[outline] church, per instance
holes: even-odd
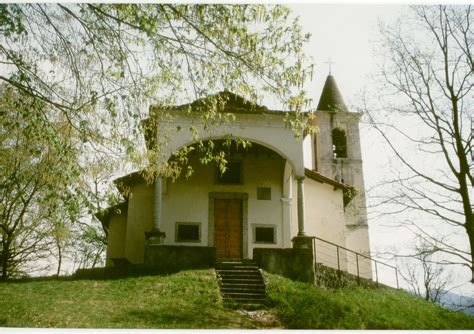
[[[199,141],[211,140],[226,152],[226,171],[221,173],[216,163],[201,164],[197,149],[189,150],[187,163],[195,171],[188,177],[182,175],[175,179],[162,176],[149,185],[138,171],[113,181],[125,197],[122,203],[96,215],[102,223],[108,238],[106,265],[111,266],[123,263],[160,265],[160,261],[210,258],[210,263],[222,259],[253,259],[260,249],[275,251],[307,246],[307,240],[320,252],[314,254],[318,262],[335,268],[335,251],[330,245],[336,245],[369,256],[370,251],[359,128],[360,113],[350,112],[344,102],[333,76],[328,74],[314,117],[305,120],[317,127],[317,131],[299,140],[283,121],[287,111],[271,110],[265,107],[252,105],[241,97],[227,91],[219,93],[227,100],[225,112],[234,114],[234,120],[208,130],[191,111],[203,104],[201,100],[182,106],[172,107],[173,118],[159,123],[153,131],[144,134],[149,148],[158,135],[171,134],[163,152],[164,162],[173,159],[173,153],[196,144],[187,131],[178,131],[193,126],[199,131]],[[348,271],[353,264],[348,252],[341,254],[337,248],[337,267]],[[248,146],[226,145],[224,138],[240,138],[252,144]],[[363,276],[371,278],[371,266],[367,263]]]

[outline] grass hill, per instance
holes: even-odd
[[[403,292],[385,288],[351,288],[327,290],[304,283],[294,282],[276,275],[266,274],[269,304],[264,310],[252,312],[229,308],[223,305],[213,269],[185,271],[167,276],[146,276],[104,280],[58,280],[0,283],[0,327],[125,328],[322,328],[357,329],[373,328],[382,329],[474,329],[474,317],[444,309]]]

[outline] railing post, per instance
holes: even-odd
[[[399,288],[398,273],[398,269],[395,267],[396,280],[397,288],[398,290]]]
[[[358,253],[354,253],[356,254],[356,259],[357,275],[357,279],[359,285],[360,283],[360,279],[359,264],[358,257]]]
[[[339,250],[339,246],[336,245],[337,255],[337,261],[338,271],[340,271],[340,265]]]
[[[375,264],[375,268],[376,280],[377,285],[378,283],[378,275],[377,266],[377,262],[378,261],[374,260]]]

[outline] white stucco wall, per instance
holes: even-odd
[[[314,165],[313,150],[314,152],[313,143],[313,138],[311,135],[307,135],[304,139],[303,142],[303,147],[304,163],[304,167],[312,170],[314,169]]]
[[[307,177],[305,180],[305,230],[307,235],[314,236],[344,247],[345,245],[345,220],[343,208],[343,203],[342,190],[331,185],[318,182]],[[321,241],[316,241],[316,261],[323,264],[334,268],[338,268],[337,259],[337,251],[336,247]],[[339,252],[339,267],[344,270],[347,266],[345,252]]]
[[[194,143],[189,129],[192,125],[199,134],[199,140],[205,140],[211,138],[221,138],[227,136],[232,136],[248,140],[266,147],[272,150],[289,161],[296,175],[304,176],[303,146],[301,139],[295,138],[293,131],[287,127],[284,121],[284,114],[235,114],[235,121],[219,125],[207,130],[194,118],[183,114],[176,113],[173,119],[164,125],[160,126],[158,131],[163,138],[168,137],[168,141],[164,151],[163,162],[170,158],[173,153],[182,147]]]
[[[165,244],[172,245],[182,245],[205,246],[212,245],[213,241],[208,242],[209,204],[209,192],[238,193],[248,193],[247,211],[248,223],[247,234],[242,236],[248,240],[246,252],[248,258],[252,257],[254,247],[275,247],[280,248],[284,246],[283,225],[283,175],[286,161],[282,158],[273,156],[249,154],[243,158],[243,185],[219,185],[216,181],[216,165],[201,165],[196,158],[190,158],[190,163],[193,167],[195,172],[190,178],[181,177],[173,182],[171,179],[167,179],[163,194],[162,211],[162,224],[161,229],[166,233]],[[131,192],[129,197],[128,220],[125,237],[125,256],[131,263],[143,263],[145,237],[144,233],[151,230],[153,222],[153,186],[140,183],[131,187]],[[201,229],[201,240],[197,243],[176,242],[175,230],[176,222],[183,222],[200,223]],[[254,226],[270,225],[276,228],[276,244],[254,244],[253,232]],[[271,187],[271,200],[257,200],[257,187]],[[288,239],[285,244],[290,244]]]
[[[370,255],[370,245],[368,229],[368,225],[353,227],[347,230],[346,235],[346,247],[359,253],[366,255]],[[373,274],[372,269],[372,265],[370,261],[366,259],[362,258],[359,261],[359,273],[362,277],[371,279]],[[351,273],[356,274],[357,272],[356,263],[354,258],[349,265],[348,270]]]
[[[247,255],[251,258],[254,247],[260,246],[254,243],[253,229],[254,225],[270,225],[276,228],[276,244],[263,244],[262,247],[283,247],[283,231],[282,190],[284,165],[285,161],[281,158],[276,159],[265,156],[257,156],[252,154],[247,156],[242,160],[243,184],[239,185],[220,185],[216,183],[216,167],[212,165],[203,166],[196,162],[196,158],[190,160],[196,173],[188,179],[182,177],[174,182],[167,180],[167,190],[163,197],[163,207],[162,226],[166,235],[165,244],[213,246],[213,240],[208,240],[209,207],[209,192],[236,193],[248,193],[248,232],[243,237],[248,239]],[[197,243],[175,242],[175,222],[192,222],[201,224],[201,241]],[[257,200],[257,187],[271,187],[271,200]]]
[[[153,186],[143,183],[139,183],[131,187],[129,198],[129,202],[127,218],[127,224],[125,242],[125,257],[132,263],[143,263],[144,259],[145,231],[150,231],[153,223],[153,198],[154,200]]]
[[[110,219],[109,224],[107,242],[106,262],[106,266],[112,265],[112,258],[125,258],[125,243],[127,220],[127,215],[113,215]]]
[[[305,230],[307,235],[314,236],[345,246],[345,220],[344,216],[342,190],[338,188],[334,189],[334,186],[327,184],[318,182],[306,177],[304,181],[306,206],[305,211]]]

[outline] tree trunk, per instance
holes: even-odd
[[[3,242],[2,249],[1,257],[2,265],[2,275],[1,277],[2,281],[6,281],[6,280],[8,276],[8,270],[10,251],[10,243],[8,240],[8,235],[7,237],[7,241],[5,242]]]
[[[466,229],[469,239],[470,245],[471,259],[471,263],[470,267],[471,271],[471,283],[474,283],[474,227],[472,221],[468,225],[466,222]]]
[[[61,248],[58,243],[58,264],[56,276],[59,276],[60,274],[62,262],[62,252]]]

